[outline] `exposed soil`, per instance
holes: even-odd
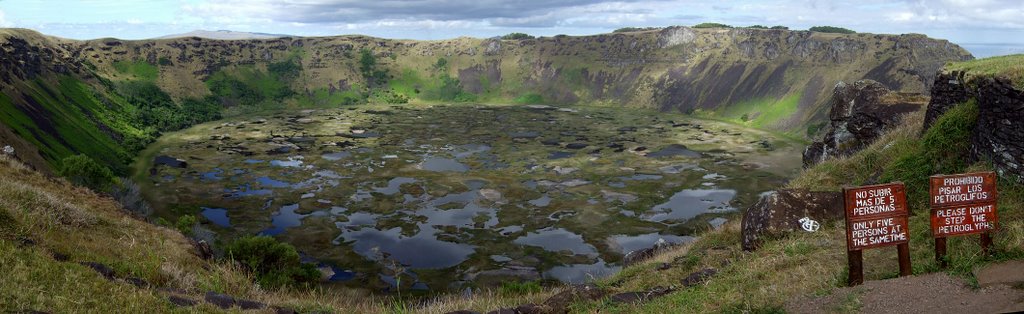
[[[980,289],[973,289],[967,286],[964,280],[950,276],[944,273],[934,273],[918,276],[865,282],[862,286],[839,288],[827,296],[815,297],[803,297],[792,300],[785,306],[786,312],[793,313],[859,312],[864,313],[1008,313],[1024,311],[1024,290],[1004,285],[998,285]]]

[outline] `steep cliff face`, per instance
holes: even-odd
[[[314,37],[224,41],[194,38],[129,41],[110,39],[73,41],[50,38],[28,30],[4,30],[1,34],[5,54],[0,55],[3,103],[13,114],[0,118],[17,135],[41,146],[42,158],[49,160],[84,148],[57,140],[60,127],[91,129],[86,133],[106,134],[113,142],[144,137],[140,124],[120,125],[118,116],[141,107],[124,85],[156,86],[176,103],[215,95],[223,106],[236,106],[258,101],[279,107],[332,106],[364,100],[372,93],[366,86],[422,101],[536,102],[580,105],[597,104],[644,107],[700,113],[803,136],[808,123],[824,120],[829,109],[825,105],[834,82],[873,79],[899,91],[927,92],[933,83],[931,77],[946,61],[971,59],[966,51],[950,42],[917,35],[831,34],[797,31],[745,29],[693,29],[681,26],[657,30],[575,37],[565,36],[520,40],[459,38],[439,41],[388,40],[361,36]],[[60,102],[72,98],[89,121],[51,121],[11,118],[19,112],[30,113]],[[35,84],[52,91],[23,96],[27,85]],[[371,62],[368,68],[363,51],[370,51]],[[44,125],[57,126],[57,132],[49,132]]]
[[[821,140],[814,142],[805,149],[803,156],[804,167],[808,167],[834,157],[848,156],[862,149],[873,142],[902,119],[902,115],[920,110],[927,103],[927,97],[920,94],[894,92],[878,82],[870,80],[862,80],[849,84],[840,81],[836,86],[828,104],[830,108],[829,123]]]
[[[1020,182],[1024,182],[1024,91],[1020,77],[1012,77],[1016,73],[1024,73],[1024,56],[1019,55],[979,60],[963,64],[956,64],[936,76],[931,100],[927,109],[925,127],[929,127],[936,118],[957,105],[971,101],[976,102],[978,107],[978,119],[971,134],[970,157],[972,162],[991,162],[999,175]],[[985,70],[994,64],[1000,69],[995,74]]]

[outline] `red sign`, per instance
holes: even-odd
[[[997,199],[996,182],[996,176],[994,172],[983,172],[977,173],[942,176],[934,176],[930,177],[930,182],[931,208],[939,207],[956,206],[986,202],[993,202]]]
[[[901,183],[886,184],[844,189],[844,198],[847,226],[848,250],[851,251],[905,243],[909,242],[908,214],[906,203],[905,186]]]
[[[930,177],[931,189],[931,222],[933,237],[940,237],[984,233],[995,229],[997,221],[996,208],[997,191],[996,186],[996,176],[994,172],[982,172],[944,176],[934,176]]]

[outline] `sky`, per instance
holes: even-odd
[[[112,37],[124,39],[143,39],[198,30],[226,30],[307,36],[358,34],[389,38],[416,39],[443,39],[463,36],[490,37],[519,32],[540,36],[599,34],[623,27],[656,27],[714,22],[738,26],[761,25],[783,25],[797,30],[819,25],[839,26],[862,32],[895,34],[920,33],[961,44],[976,54],[982,50],[996,51],[988,54],[1024,53],[1024,0],[646,0],[524,0],[514,1],[480,0],[157,0],[149,1],[111,0],[0,0],[0,27],[30,28],[49,35],[77,39]]]

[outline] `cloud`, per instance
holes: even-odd
[[[6,19],[4,11],[0,10],[0,27],[12,27],[13,25],[14,24],[10,22]]]
[[[509,1],[497,0],[459,0],[437,1],[382,0],[376,1],[342,0],[275,1],[263,0],[252,1],[244,0],[221,0],[217,1],[206,1],[182,7],[185,13],[218,22],[237,21],[275,22],[313,24],[347,24],[383,20],[475,21],[486,21],[495,26],[532,27],[550,27],[559,25],[582,14],[597,14],[599,19],[606,19],[610,15],[623,16],[650,13],[645,7],[652,3],[667,2],[660,0],[572,0],[560,1],[538,0]]]

